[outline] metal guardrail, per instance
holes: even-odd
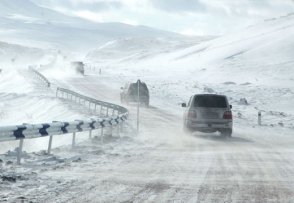
[[[50,83],[47,78],[37,71],[31,66],[29,66],[29,70],[33,72],[38,78],[38,79],[42,81],[43,85],[49,88],[50,87]]]
[[[103,128],[110,127],[112,132],[113,126],[117,126],[117,131],[119,134],[119,124],[127,119],[127,115],[119,115],[117,116],[113,116],[106,118],[86,120],[77,120],[69,122],[61,122],[57,121],[50,123],[34,124],[30,124],[10,126],[4,126],[0,127],[0,142],[10,141],[15,140],[20,140],[18,151],[17,163],[20,164],[23,142],[24,139],[29,139],[50,136],[48,147],[47,154],[50,154],[51,150],[52,142],[54,135],[59,135],[73,133],[72,146],[73,148],[75,145],[75,136],[77,132],[89,131],[89,136],[91,139],[92,130],[101,129],[101,135],[100,139],[103,144]]]
[[[31,124],[27,124],[10,126],[0,126],[0,142],[3,142],[16,140],[20,140],[18,150],[17,163],[20,164],[23,145],[24,139],[29,139],[50,136],[48,147],[47,154],[51,154],[51,148],[54,135],[59,135],[73,133],[72,143],[72,147],[76,146],[75,145],[75,137],[77,132],[82,132],[89,131],[89,137],[91,139],[92,131],[97,129],[101,129],[101,143],[103,143],[103,128],[109,127],[112,134],[113,130],[113,126],[116,126],[118,135],[120,130],[120,123],[121,125],[121,131],[123,127],[122,124],[128,117],[129,113],[127,109],[121,106],[110,103],[105,102],[88,97],[80,94],[73,91],[58,87],[56,93],[56,97],[65,98],[69,100],[77,103],[86,105],[87,101],[89,109],[93,108],[94,104],[94,111],[97,112],[97,106],[101,107],[100,108],[99,113],[100,117],[102,114],[103,118],[84,120],[77,120],[68,122],[54,121],[51,123]],[[30,67],[30,69],[44,80],[48,87],[50,87],[50,83],[46,78],[37,71]],[[106,113],[103,115],[103,109]],[[111,112],[108,110],[112,110]]]
[[[128,110],[125,108],[121,106],[94,99],[86,96],[82,95],[70,90],[58,87],[57,88],[56,93],[56,97],[59,97],[64,98],[71,101],[81,104],[83,103],[84,105],[88,104],[88,108],[94,110],[95,114],[98,110],[100,117],[102,114],[103,116],[103,110],[107,111],[106,112],[104,115],[104,116],[108,117],[110,115],[116,115],[128,113]],[[97,106],[101,107],[97,110]],[[112,112],[108,111],[111,110],[112,110]]]

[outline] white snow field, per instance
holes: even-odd
[[[136,132],[136,103],[126,105],[130,112],[130,117],[119,136],[115,130],[112,135],[108,132],[104,136],[105,143],[100,143],[100,132],[93,132],[93,139],[88,139],[85,133],[77,133],[78,142],[75,148],[71,148],[71,135],[54,136],[52,155],[46,155],[48,138],[25,140],[24,153],[21,165],[17,165],[15,148],[19,142],[0,142],[0,202],[153,202],[294,202],[294,196],[294,146],[293,128],[294,112],[293,108],[294,62],[294,15],[288,15],[272,20],[267,20],[237,33],[214,39],[208,38],[196,39],[168,36],[134,36],[118,39],[111,39],[104,45],[93,48],[84,54],[86,66],[85,76],[77,75],[68,69],[69,58],[75,57],[75,53],[65,53],[67,60],[55,51],[44,48],[37,60],[28,46],[25,52],[28,56],[26,61],[20,64],[15,64],[10,61],[2,64],[3,69],[0,75],[0,125],[14,125],[24,123],[42,123],[57,120],[69,120],[88,118],[94,116],[82,108],[55,98],[55,89],[58,85],[97,99],[119,104],[120,87],[127,82],[134,82],[140,79],[148,84],[151,99],[149,108],[140,107],[140,130]],[[180,104],[188,100],[191,94],[204,93],[225,93],[233,106],[234,128],[232,138],[223,138],[218,133],[204,134],[200,133],[186,134],[182,133],[182,116],[183,110]],[[45,90],[26,68],[33,63],[38,66],[40,72],[52,82],[52,88]],[[262,109],[262,126],[257,125],[257,113]],[[65,47],[67,43],[73,43],[72,38],[65,42],[59,41]],[[38,64],[51,64],[41,68]],[[77,43],[84,43],[81,38]],[[17,47],[14,51],[19,55]]]

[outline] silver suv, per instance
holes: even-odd
[[[189,132],[198,131],[206,133],[220,132],[222,136],[226,136],[231,137],[232,133],[233,122],[233,118],[231,110],[232,106],[229,105],[227,97],[225,95],[209,94],[194,94],[190,99],[188,104],[182,102],[182,107],[186,107],[183,119],[183,125],[184,131]]]

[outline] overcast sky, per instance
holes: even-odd
[[[135,25],[143,25],[184,34],[195,35],[224,35],[247,27],[251,25],[257,24],[266,19],[282,16],[294,11],[294,0],[30,0],[38,4],[53,8],[60,11],[71,15],[75,15],[95,21],[100,22],[120,22]]]

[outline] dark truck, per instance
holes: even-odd
[[[71,62],[71,67],[75,69],[77,73],[82,73],[80,74],[84,75],[84,66],[85,66],[83,62],[77,61]]]
[[[141,82],[139,79],[137,83],[128,83],[123,87],[121,87],[122,91],[120,94],[120,97],[121,103],[125,103],[127,104],[130,102],[137,102],[138,98],[138,82],[139,84],[139,101],[140,103],[144,103],[147,106],[149,106],[149,91],[146,84],[147,83]]]

